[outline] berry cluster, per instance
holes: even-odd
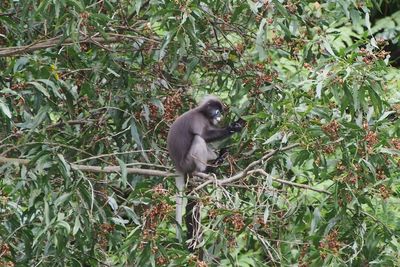
[[[173,95],[170,95],[166,97],[163,103],[165,111],[164,114],[164,118],[167,122],[171,122],[175,120],[176,116],[176,112],[182,107],[182,97],[181,93],[178,92]]]
[[[329,136],[330,140],[337,140],[339,137],[339,133],[340,127],[339,123],[335,120],[333,120],[333,121],[323,126],[322,125],[322,129],[325,134]]]
[[[319,246],[322,251],[321,252],[321,257],[324,258],[328,255],[327,254],[326,250],[330,250],[331,251],[335,254],[338,254],[339,251],[342,246],[340,242],[338,240],[338,232],[337,230],[333,230],[323,239],[325,240],[320,241],[320,245]]]

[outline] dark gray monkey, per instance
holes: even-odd
[[[198,107],[190,110],[178,117],[171,126],[168,134],[167,143],[169,154],[174,164],[179,175],[176,179],[176,185],[179,193],[176,199],[176,220],[180,227],[182,222],[184,204],[183,201],[183,194],[186,182],[185,180],[191,177],[194,172],[205,172],[208,166],[207,162],[218,158],[215,152],[208,147],[208,143],[226,138],[237,132],[241,131],[244,121],[240,119],[226,127],[217,127],[222,118],[223,104],[216,96],[206,96]],[[193,201],[189,202],[186,211],[186,223],[188,230],[188,239],[194,238],[196,219],[191,214],[196,203]],[[189,249],[194,249],[196,244],[189,244]]]

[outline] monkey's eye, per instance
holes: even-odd
[[[220,116],[221,114],[220,110],[216,109],[218,110],[215,110],[215,112],[214,116]]]

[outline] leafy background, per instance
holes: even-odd
[[[399,47],[400,4],[395,0],[286,1],[282,0],[249,1],[191,1],[41,0],[12,1],[4,0],[0,3],[0,186],[0,265],[7,266],[372,266],[400,266],[399,216],[400,172],[400,104],[398,60]],[[174,204],[175,188],[165,142],[169,125],[178,115],[192,107],[205,94],[215,94],[231,107],[225,123],[241,116],[248,122],[245,131],[219,146],[229,146],[230,156],[216,174],[219,179],[231,177],[253,164],[258,171],[249,173],[234,182],[218,185],[210,184],[197,191],[202,207],[205,259],[189,253],[184,242],[175,238]],[[261,161],[271,150],[278,153]],[[292,145],[291,149],[282,152],[278,149]],[[147,170],[158,170],[157,176]]]

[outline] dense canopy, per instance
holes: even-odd
[[[341,266],[400,266],[400,72],[398,66],[400,27],[400,3],[396,0],[246,0],[142,0],[128,1],[106,0],[1,0],[0,9],[0,266]],[[216,95],[229,106],[224,124],[242,117],[247,125],[241,133],[226,141],[215,144],[215,148],[228,147],[229,155],[213,177],[201,176],[192,180],[197,189],[191,196],[200,201],[204,258],[188,250],[185,241],[176,239],[174,169],[166,149],[166,138],[169,127],[176,117],[194,106],[206,94]]]

